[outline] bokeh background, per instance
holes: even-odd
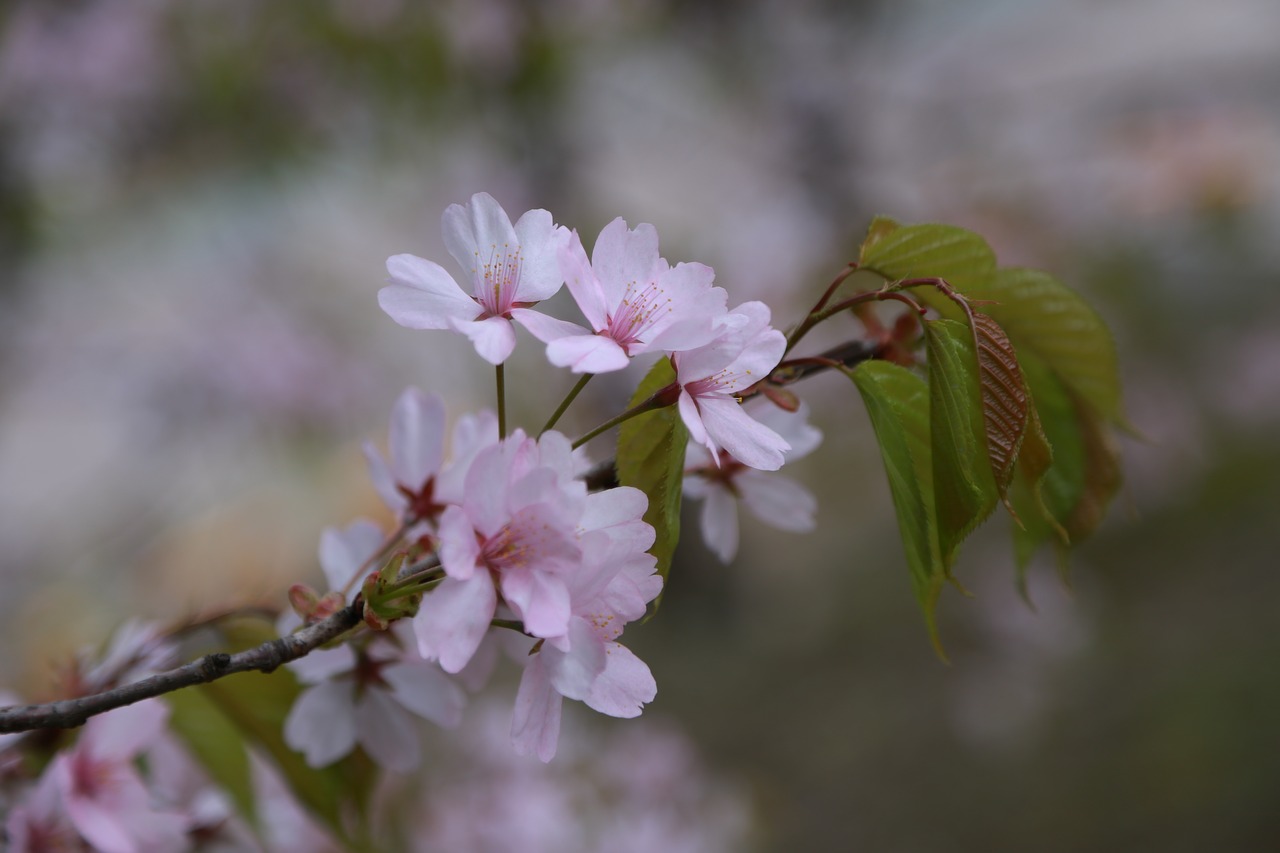
[[[1102,530],[1075,554],[1069,591],[1046,556],[1032,566],[1033,612],[1016,597],[1006,521],[991,522],[966,544],[957,572],[976,597],[944,596],[940,615],[951,666],[933,656],[913,600],[873,435],[854,389],[837,376],[804,385],[827,444],[793,471],[821,496],[817,533],[804,537],[747,526],[740,559],[726,568],[700,546],[693,513],[660,616],[627,636],[658,677],[660,695],[645,716],[684,740],[706,788],[735,801],[729,828],[688,849],[981,851],[1274,849],[1280,846],[1280,703],[1277,546],[1280,500],[1280,5],[1264,0],[765,2],[408,0],[14,2],[0,16],[0,683],[39,696],[60,658],[132,615],[161,619],[280,597],[289,580],[314,576],[319,530],[363,514],[385,519],[363,471],[359,442],[382,437],[392,400],[410,382],[445,395],[456,414],[490,404],[491,376],[460,337],[401,330],[376,307],[386,256],[403,251],[445,260],[438,222],[444,207],[485,189],[514,213],[543,206],[589,239],[614,216],[657,225],[666,258],[710,263],[734,302],[763,297],[785,326],[853,254],[871,215],[960,224],[986,235],[1004,263],[1045,267],[1080,290],[1114,329],[1129,413],[1148,440],[1125,442],[1127,484]],[[516,414],[536,425],[571,384],[525,336],[510,367]],[[598,380],[572,411],[568,429],[585,429],[614,411],[629,389]],[[582,719],[580,725],[611,733],[629,723]]]

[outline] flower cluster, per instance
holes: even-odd
[[[286,721],[285,739],[315,766],[328,764],[359,746],[385,767],[404,771],[417,765],[419,753],[410,722],[415,715],[449,727],[461,720],[466,687],[474,690],[486,681],[501,645],[514,650],[524,667],[510,730],[516,751],[549,760],[556,752],[563,699],[574,699],[610,716],[634,717],[657,693],[650,669],[618,641],[626,624],[640,618],[661,590],[645,493],[627,486],[592,492],[579,475],[582,467],[569,438],[551,429],[559,411],[538,436],[505,428],[501,396],[497,416],[487,412],[459,417],[445,454],[446,413],[443,400],[411,388],[394,404],[385,459],[371,444],[364,448],[375,487],[398,520],[390,534],[365,520],[324,534],[319,557],[331,590],[323,596],[295,589],[294,608],[312,622],[365,595],[366,621],[374,628],[339,648],[319,651],[291,666],[306,686]],[[615,220],[602,229],[589,259],[578,234],[555,224],[547,211],[528,211],[514,224],[492,197],[479,193],[466,205],[452,205],[443,217],[444,243],[469,280],[469,293],[442,266],[405,253],[388,259],[391,283],[378,294],[381,307],[404,327],[461,332],[498,371],[516,348],[515,322],[544,344],[549,362],[587,376],[623,369],[633,357],[653,352],[670,358],[676,379],[665,402],[676,405],[694,443],[717,468],[716,482],[730,486],[744,467],[775,471],[794,447],[765,414],[754,418],[741,407],[741,394],[770,375],[787,346],[764,304],[751,301],[732,310],[710,267],[694,263],[670,264],[659,255],[656,230]],[[535,308],[566,284],[588,325],[553,318]],[[728,537],[722,500],[717,502],[709,537]],[[802,431],[796,453],[808,452],[814,442]],[[802,526],[788,516],[783,527]]]

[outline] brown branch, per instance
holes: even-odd
[[[270,673],[284,663],[300,658],[361,624],[364,604],[358,600],[321,621],[306,627],[288,636],[274,639],[254,648],[233,654],[221,653],[209,654],[177,668],[96,694],[42,704],[0,708],[0,734],[45,729],[74,728],[83,724],[92,716],[187,687],[214,681],[239,672],[256,671]]]

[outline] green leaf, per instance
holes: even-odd
[[[872,224],[872,230],[863,245],[859,261],[860,268],[876,271],[889,281],[917,278],[940,278],[945,280],[957,291],[969,296],[974,289],[988,285],[996,270],[996,261],[993,251],[982,237],[971,231],[954,226],[939,224],[917,224],[888,230],[889,221],[878,217]],[[963,315],[959,308],[944,295],[932,288],[921,288],[912,293],[948,318],[958,318]]]
[[[947,572],[940,554],[934,508],[929,388],[923,379],[905,368],[888,361],[866,361],[848,373],[862,395],[879,444],[887,475],[915,595],[923,611],[929,635],[939,656],[945,658],[939,639],[936,622],[936,603]]]
[[[951,320],[925,322],[928,355],[931,438],[935,503],[940,553],[948,573],[959,545],[993,510],[998,499],[998,492],[987,453],[977,360],[971,331],[967,325]]]
[[[656,539],[650,551],[657,559],[657,571],[665,580],[669,574],[672,558],[679,539],[684,460],[688,434],[676,406],[669,406],[626,420],[619,428],[616,461],[619,484],[640,489],[648,496],[649,502],[644,518],[655,529]],[[664,358],[657,362],[641,382],[629,405],[638,405],[675,381],[675,372],[669,360]],[[653,604],[655,611],[661,598]]]
[[[191,688],[170,693],[165,698],[172,711],[169,723],[170,729],[184,742],[192,755],[213,781],[229,794],[238,810],[252,825],[257,825],[256,796],[252,783],[249,759],[242,735],[200,688]]]
[[[992,304],[982,306],[982,310],[997,320],[1018,350],[1036,354],[1059,376],[1069,389],[1098,411],[1105,420],[1119,424],[1127,423],[1122,411],[1117,356],[1113,340],[1104,322],[1085,301],[1051,275],[1038,270],[1023,268],[1005,268],[997,271],[991,280],[965,293],[973,300],[991,300]]]

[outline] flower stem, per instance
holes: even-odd
[[[644,413],[672,405],[677,401],[680,390],[680,386],[674,383],[661,389],[645,400],[593,429],[578,439],[572,444],[572,448],[576,449],[598,435],[632,418]]]
[[[497,406],[498,426],[500,438],[505,438],[507,433],[506,426],[505,385],[504,364],[498,364],[496,367],[496,386]]]
[[[544,433],[553,428],[563,414],[583,389],[594,374],[587,373],[579,380],[560,404],[540,431],[539,436]]]

